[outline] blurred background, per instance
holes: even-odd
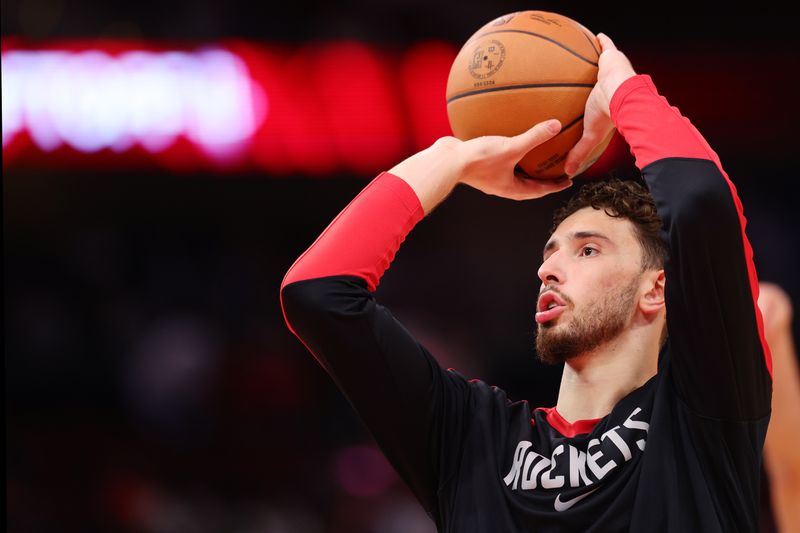
[[[798,43],[794,19],[777,8],[737,9],[670,4],[649,10],[621,3],[416,0],[254,3],[241,0],[184,2],[60,0],[2,0],[2,82],[7,518],[8,531],[235,532],[432,532],[433,526],[329,378],[283,323],[277,292],[284,273],[327,224],[376,174],[449,132],[443,94],[450,64],[462,44],[478,27],[502,14],[531,8],[573,17],[594,32],[605,32],[708,139],[739,189],[760,278],[781,284],[797,303],[800,298],[800,257],[795,195]],[[377,296],[445,366],[504,388],[511,398],[549,407],[555,403],[561,370],[536,363],[533,347],[536,275],[552,212],[571,192],[521,204],[459,188],[414,230],[379,286]],[[589,174],[636,175],[625,145],[617,141]]]

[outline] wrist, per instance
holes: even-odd
[[[613,99],[614,96],[622,85],[629,80],[636,77],[637,75],[631,68],[630,70],[626,70],[612,74],[607,86],[607,93],[609,104]]]
[[[393,167],[388,172],[398,177],[407,183],[417,196],[426,215],[431,211],[452,192],[459,180],[464,164],[457,148],[459,141],[453,138],[441,138],[429,148],[415,154]]]
[[[654,92],[656,91],[650,75],[644,74],[637,74],[626,79],[620,84],[612,95],[609,104],[609,109],[612,120],[616,125],[616,117],[620,107],[629,94],[639,89],[645,88]]]

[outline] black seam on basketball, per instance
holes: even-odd
[[[566,130],[573,126],[578,122],[583,119],[584,115],[582,114],[565,126],[563,126],[561,130],[557,136],[559,135]]]
[[[598,68],[598,63],[584,57],[570,48],[551,38],[541,34],[522,30],[510,29],[506,29],[502,30],[497,30],[484,33],[470,40],[469,43],[484,36],[497,33],[509,33],[507,32],[520,33],[534,36],[548,41],[560,47],[584,61]]]
[[[600,51],[595,47],[595,46],[590,37],[584,32],[582,32],[589,42],[598,57],[598,62],[599,60]]]
[[[457,95],[451,97],[446,100],[448,104],[458,99],[478,94],[501,91],[518,89],[539,88],[562,87],[582,87],[590,89],[594,87],[594,84],[562,83],[555,83],[551,84],[525,84],[497,87],[492,87],[470,91]]]

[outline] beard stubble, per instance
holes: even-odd
[[[618,336],[624,329],[633,311],[633,304],[639,279],[635,278],[630,283],[589,303],[580,314],[575,315],[566,327],[558,329],[556,325],[538,324],[536,339],[537,358],[544,363],[553,365],[565,362],[579,355],[590,351]],[[571,299],[566,301],[571,305]]]

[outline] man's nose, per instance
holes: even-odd
[[[543,284],[560,283],[564,282],[564,276],[559,264],[559,252],[557,251],[549,255],[547,259],[544,260],[538,271],[538,276]]]

